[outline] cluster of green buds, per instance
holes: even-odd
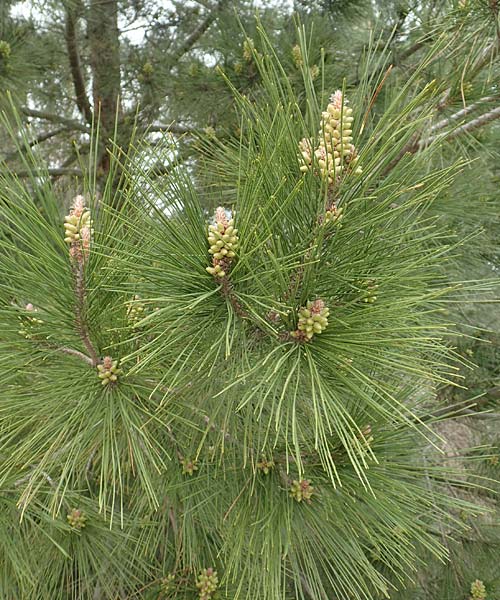
[[[209,600],[213,597],[217,590],[218,584],[219,582],[217,572],[213,568],[209,567],[210,568],[203,569],[197,578],[196,587],[199,591],[199,600]]]
[[[311,78],[313,81],[317,79],[320,73],[319,65],[315,64],[311,66],[309,70]]]
[[[327,210],[324,216],[324,222],[334,225],[340,226],[342,220],[344,215],[344,209],[338,207],[334,201]]]
[[[212,256],[212,266],[205,269],[214,276],[222,278],[226,276],[230,268],[232,260],[235,258],[238,245],[238,230],[234,228],[234,222],[232,218],[228,219],[224,207],[217,207],[215,217],[215,224],[209,225],[208,232],[209,252]]]
[[[98,376],[101,380],[102,386],[107,386],[111,384],[115,384],[118,380],[119,375],[122,373],[122,370],[118,368],[118,361],[113,359],[109,356],[103,357],[102,364],[97,365]]]
[[[252,62],[255,49],[255,45],[253,39],[249,38],[245,38],[243,45],[243,57],[246,62]]]
[[[372,435],[372,428],[370,424],[369,424],[362,428],[360,433],[359,438],[362,441],[367,445],[370,446],[373,441],[374,441],[374,437]]]
[[[70,255],[75,261],[80,262],[88,257],[90,249],[90,243],[92,232],[92,226],[91,213],[85,206],[83,196],[79,195],[75,197],[74,202],[69,214],[65,218],[64,229],[65,227],[65,233],[64,241],[70,245]]]
[[[353,109],[347,106],[347,101],[341,91],[337,90],[330,98],[326,111],[323,111],[320,126],[318,147],[314,148],[311,139],[303,138],[299,143],[299,151],[300,171],[305,173],[311,170],[319,175],[331,185],[338,181],[343,172],[351,170],[360,175],[362,171],[358,164],[358,158],[356,149],[352,142]]]
[[[131,301],[127,302],[127,318],[129,323],[134,327],[139,320],[144,316],[145,305],[142,301],[140,296],[136,294]]]
[[[293,481],[290,487],[290,495],[299,503],[303,501],[307,502],[309,504],[311,503],[311,499],[314,493],[314,488],[311,484],[310,480],[302,479],[300,480],[293,480]]]
[[[320,334],[325,330],[328,325],[329,310],[322,299],[318,299],[313,301],[308,301],[306,307],[302,307],[298,313],[299,318],[298,321],[297,330],[292,332],[292,336],[301,341],[310,341],[315,334]]]
[[[0,40],[0,58],[4,59],[4,60],[9,58],[11,54],[11,48],[10,44],[6,41],[4,40]]]
[[[80,530],[85,527],[87,519],[86,515],[85,515],[81,509],[73,508],[67,515],[67,522],[73,529]]]
[[[21,327],[18,333],[26,339],[31,340],[36,338],[38,334],[39,325],[43,324],[43,321],[35,316],[37,309],[31,303],[27,303],[25,307],[26,313],[19,316]]]
[[[498,466],[500,462],[500,458],[499,455],[494,455],[489,458],[489,461],[492,466]]]
[[[298,44],[293,46],[292,51],[292,57],[296,67],[299,68],[304,64],[303,58],[300,46]]]
[[[262,460],[256,464],[257,468],[265,475],[268,475],[275,465],[274,461],[270,460],[268,460],[264,457],[262,457]]]
[[[180,460],[182,467],[182,473],[188,475],[193,476],[194,472],[198,470],[198,467],[196,463],[196,459],[186,458],[184,458]]]
[[[366,303],[373,304],[377,300],[377,296],[378,284],[373,280],[368,280],[361,282],[366,289],[366,291],[363,300]]]
[[[161,594],[167,595],[171,592],[172,592],[174,588],[175,576],[173,573],[169,573],[164,577],[160,579],[160,588]]]
[[[482,581],[477,579],[471,585],[470,591],[471,593],[470,600],[486,600],[487,596],[485,585]]]

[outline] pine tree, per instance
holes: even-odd
[[[452,413],[435,393],[441,385],[455,382],[457,357],[446,340],[457,332],[446,316],[447,306],[490,288],[488,283],[449,284],[449,272],[463,244],[431,210],[464,173],[464,161],[422,170],[440,150],[435,142],[416,152],[407,151],[438,95],[435,85],[421,83],[421,73],[441,47],[433,47],[420,69],[373,114],[369,113],[383,81],[365,78],[354,88],[318,89],[308,65],[309,47],[304,33],[298,33],[304,96],[301,102],[261,27],[248,52],[261,81],[258,102],[232,89],[241,123],[240,141],[201,139],[199,174],[186,165],[173,169],[168,178],[151,177],[148,166],[156,157],[149,143],[132,142],[124,154],[118,145],[111,154],[106,185],[97,189],[98,140],[94,140],[88,170],[67,212],[26,137],[23,150],[32,177],[28,186],[6,170],[2,170],[0,240],[2,251],[0,287],[2,331],[0,388],[2,445],[1,596],[37,598],[304,598],[367,599],[391,596],[406,585],[424,561],[446,560],[453,539],[468,530],[460,515],[479,515],[472,491],[485,483],[480,474],[464,476],[463,464],[441,459],[438,428]],[[475,575],[463,593],[483,593]],[[196,177],[210,185],[200,194]]]

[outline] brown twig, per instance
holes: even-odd
[[[464,117],[475,110],[483,104],[497,100],[498,100],[498,96],[488,96],[480,99],[476,102],[460,110],[446,118],[439,121],[431,127],[430,131],[433,132],[446,127],[452,123],[453,121],[457,121]]]
[[[249,318],[249,314],[242,306],[236,295],[235,296],[233,285],[229,278],[227,274],[222,278],[221,285],[221,292],[229,301],[235,312],[239,317],[244,318]]]
[[[500,118],[500,106],[483,114],[469,122],[449,131],[442,133],[440,133],[425,140],[421,140],[419,143],[419,148],[434,142],[439,139],[449,141],[457,137],[462,134],[471,132],[495,120]]]
[[[85,133],[89,133],[89,127],[81,122],[71,119],[66,118],[58,114],[42,111],[27,107],[23,107],[20,109],[22,114],[29,117],[45,120],[52,122],[59,123],[67,128],[67,129],[81,131]]]
[[[92,358],[77,350],[71,348],[65,347],[57,347],[56,350],[68,355],[74,356],[78,358],[86,363],[91,366],[95,366],[94,362]]]
[[[200,22],[198,26],[193,30],[191,34],[186,37],[184,41],[171,56],[169,60],[172,66],[180,60],[186,53],[190,51],[197,42],[208,29],[216,18],[218,14],[228,2],[228,0],[219,0],[206,16],[204,20]]]

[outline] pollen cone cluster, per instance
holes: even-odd
[[[97,365],[98,376],[101,380],[102,385],[106,386],[112,383],[117,383],[118,377],[122,372],[122,370],[118,368],[118,360],[113,360],[109,355],[103,358],[102,364]]]
[[[313,142],[305,137],[299,143],[299,151],[300,169],[304,174],[310,170],[319,175],[331,185],[339,179],[343,172],[353,169],[355,173],[360,174],[362,169],[356,166],[358,161],[356,149],[352,142],[353,109],[347,106],[347,101],[341,91],[337,90],[331,97],[327,108],[322,114],[317,147],[313,148]]]
[[[145,304],[141,301],[141,297],[136,294],[131,301],[127,302],[127,319],[131,325],[135,325],[143,318],[145,309]]]
[[[64,229],[65,227],[65,234],[64,241],[70,245],[70,254],[73,259],[77,261],[87,258],[90,248],[90,242],[92,231],[92,223],[90,211],[85,207],[83,196],[79,195],[75,197],[73,206],[69,213],[65,218]]]
[[[25,307],[26,314],[19,315],[19,319],[21,327],[18,333],[27,339],[36,339],[38,334],[38,330],[39,326],[43,324],[43,321],[35,316],[37,310],[32,303],[28,303]]]
[[[314,488],[309,480],[302,479],[300,480],[294,480],[290,487],[290,495],[299,503],[303,501],[310,503],[314,492]]]
[[[233,219],[228,219],[224,207],[218,207],[216,211],[215,220],[215,224],[209,226],[208,231],[209,252],[212,256],[212,266],[205,268],[208,272],[216,277],[224,278],[231,266],[231,261],[235,258],[238,245],[237,229],[235,229]]]
[[[70,526],[74,529],[80,530],[85,527],[87,518],[81,509],[73,508],[67,515],[67,521]]]
[[[212,568],[208,568],[202,570],[198,578],[196,585],[199,591],[199,596],[200,600],[209,600],[214,597],[214,595],[217,590],[218,583],[218,579],[217,572]]]
[[[318,299],[314,301],[308,301],[306,307],[302,307],[298,312],[299,318],[297,328],[297,330],[291,334],[297,338],[306,341],[310,341],[315,334],[321,334],[326,328],[328,324],[329,309],[326,306],[323,300]]]
[[[471,595],[469,600],[486,600],[487,597],[485,585],[482,581],[477,579],[471,585]]]

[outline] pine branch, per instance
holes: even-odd
[[[92,124],[93,115],[91,105],[86,93],[85,83],[81,66],[76,35],[76,20],[74,11],[69,7],[66,8],[66,27],[65,36],[70,68],[76,95],[76,103],[79,110],[82,115],[89,124]]]
[[[500,52],[500,34],[498,31],[495,39],[482,53],[480,57],[473,66],[471,70],[468,74],[468,80],[471,81],[476,78],[485,66],[496,58]],[[445,91],[441,100],[438,104],[438,110],[441,111],[445,109],[450,102],[452,89],[450,85]]]
[[[386,176],[400,161],[403,157],[409,154],[413,154],[427,147],[438,140],[446,141],[450,141],[465,133],[469,133],[500,118],[500,106],[486,113],[485,113],[465,124],[450,131],[439,133],[429,138],[423,139],[421,133],[416,134],[401,150],[398,154],[387,166],[381,175]],[[448,122],[455,118],[458,113],[445,120]],[[439,124],[440,128],[444,127],[442,120]]]
[[[30,148],[40,144],[47,140],[52,138],[67,130],[67,127],[61,127],[41,134],[36,138],[28,142],[26,146],[17,150],[6,155],[3,160],[6,161],[14,160],[15,158],[19,156],[19,152],[23,152]]]
[[[227,4],[228,0],[219,0],[215,6],[210,11],[203,21],[199,24],[185,40],[173,54],[170,58],[171,65],[173,65],[179,61],[186,53],[190,51],[197,42],[208,29],[224,6]]]
[[[89,127],[75,120],[66,118],[58,114],[34,109],[27,107],[21,107],[21,113],[26,116],[45,120],[64,125],[66,129],[71,130],[81,131],[85,133],[89,133]]]
[[[446,118],[443,119],[435,124],[431,128],[431,132],[444,128],[451,124],[454,120],[455,121],[459,120],[475,110],[483,104],[497,100],[499,96],[488,96],[481,98],[476,102],[460,110]]]
[[[29,178],[34,176],[47,174],[54,177],[65,176],[65,175],[69,176],[82,177],[84,172],[80,169],[76,168],[54,167],[56,168],[48,168],[40,169],[39,173],[36,169],[28,170],[18,170],[20,171],[12,170],[12,171],[17,177],[22,178]]]
[[[463,134],[472,132],[473,131],[488,124],[493,121],[500,118],[500,106],[483,114],[467,123],[447,132],[438,134],[426,140],[421,140],[418,145],[421,148],[439,139],[443,139],[449,141]]]
[[[168,125],[164,124],[159,124],[146,127],[147,132],[163,132],[172,133],[178,135],[192,134],[196,132],[196,129],[183,126],[173,123]]]
[[[86,293],[84,277],[84,264],[80,260],[73,268],[75,288],[75,320],[77,331],[89,355],[92,362],[92,366],[96,366],[99,362],[99,356],[92,343],[85,314],[85,309]]]
[[[90,357],[79,351],[71,348],[65,347],[58,347],[57,350],[65,354],[77,357],[78,358],[91,366],[95,366],[94,361]]]

